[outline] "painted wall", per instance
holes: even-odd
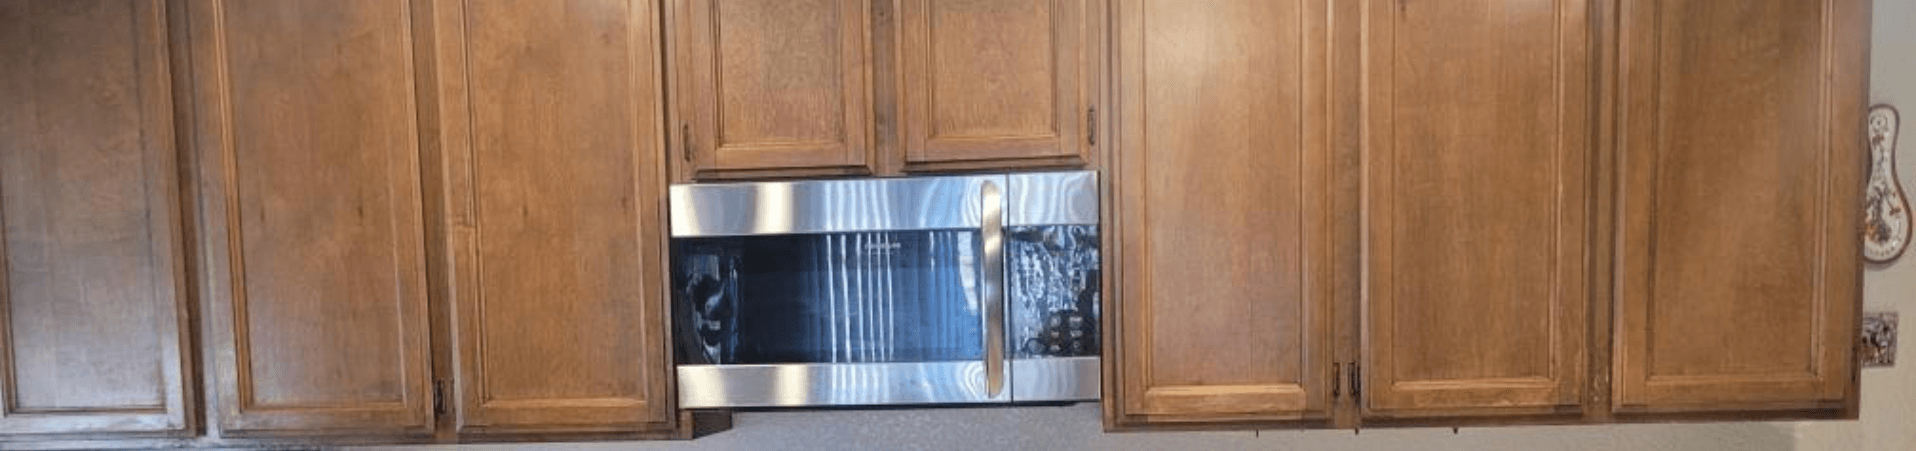
[[[999,409],[954,409],[740,414],[733,430],[694,441],[527,445],[479,445],[364,448],[415,451],[547,450],[637,451],[642,450],[772,450],[784,449],[1011,450],[1303,449],[1329,451],[1455,450],[1812,451],[1916,451],[1916,350],[1916,342],[1900,348],[1899,367],[1865,371],[1861,420],[1854,422],[1769,423],[1482,428],[1461,430],[1431,429],[1344,431],[1299,431],[1103,434],[1097,405]],[[1875,0],[1872,100],[1899,105],[1906,115],[1900,174],[1916,177],[1916,126],[1916,0]],[[1865,277],[1866,309],[1904,311],[1906,330],[1916,330],[1916,251],[1899,265],[1870,268]]]

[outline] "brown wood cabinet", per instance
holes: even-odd
[[[899,112],[906,171],[914,171],[1084,164],[1090,142],[1088,135],[1100,64],[1098,40],[1104,0],[988,0],[970,1],[898,0],[899,36],[896,46]]]
[[[674,99],[672,154],[678,180],[876,175],[1037,167],[1080,167],[1090,162],[1103,69],[1103,0],[795,0],[791,1],[669,0]]]
[[[1623,0],[1622,8],[1620,157],[1621,161],[1615,407],[1620,413],[1777,410],[1854,410],[1857,371],[1853,354],[1860,302],[1859,215],[1866,157],[1863,142],[1870,2],[1866,0],[1755,0],[1728,4],[1690,0]]]
[[[873,105],[869,14],[872,0],[673,0],[677,88],[677,156],[688,176],[696,178],[868,174],[875,172]]]
[[[1364,10],[1362,29],[1368,42],[1363,147],[1364,236],[1363,357],[1364,414],[1372,418],[1468,415],[1577,413],[1582,402],[1589,297],[1586,283],[1592,170],[1592,13],[1588,0],[1447,2],[1373,1]]]
[[[672,428],[669,392],[671,363],[664,344],[664,226],[661,191],[664,185],[658,3],[642,0],[490,1],[442,2],[437,10],[438,127],[445,132],[443,169],[445,253],[451,271],[452,341],[456,354],[457,427],[460,432],[639,432]]]
[[[1114,11],[1117,142],[1109,154],[1108,253],[1113,279],[1107,322],[1107,425],[1116,429],[1210,427],[1455,425],[1728,419],[1854,418],[1859,396],[1854,351],[1862,265],[1856,247],[1863,182],[1868,0],[1752,1],[1729,6],[1698,0],[1555,0],[1548,2],[1287,1],[1191,2],[1119,0]]]
[[[1327,0],[1239,1],[1122,0],[1116,3],[1118,60],[1121,70],[1118,150],[1109,169],[1111,183],[1107,264],[1111,266],[1115,304],[1107,308],[1113,338],[1106,348],[1107,423],[1120,427],[1156,424],[1327,420],[1333,399],[1331,252],[1330,154]]]
[[[0,1],[0,77],[0,200],[0,388],[0,434],[93,433],[185,434],[195,423],[186,331],[186,286],[171,93],[164,6],[156,0],[84,0],[52,2]]]
[[[294,433],[422,434],[430,431],[434,419],[419,157],[421,138],[415,88],[415,3],[377,0],[263,2],[202,0],[188,3],[194,95],[191,131],[199,173],[196,189],[200,214],[208,371],[217,426],[222,435]]]

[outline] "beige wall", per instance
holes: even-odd
[[[1789,451],[1916,451],[1916,342],[1902,347],[1897,368],[1869,370],[1864,375],[1862,420],[1854,422],[1479,428],[1453,432],[1447,429],[1368,430],[1356,435],[1349,431],[1305,431],[1102,434],[1096,405],[997,409],[954,409],[741,414],[733,431],[690,442],[393,447],[413,451],[440,450],[711,450],[830,449],[987,450],[1037,449],[1058,450],[1199,450],[1275,449],[1392,451],[1397,450],[1478,450]],[[1912,136],[1901,145],[1903,152],[1916,152],[1916,94],[1916,0],[1875,0],[1872,101],[1903,105]],[[1905,311],[1907,329],[1916,329],[1916,252],[1899,265],[1869,269],[1865,280],[1867,309]],[[1916,155],[1906,154],[1899,167],[1901,174],[1916,175]]]

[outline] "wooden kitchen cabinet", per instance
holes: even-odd
[[[443,1],[435,11],[438,33],[439,127],[445,132],[443,173],[445,252],[451,271],[452,342],[456,356],[457,428],[460,433],[535,432],[646,432],[673,428],[670,385],[672,362],[666,352],[663,311],[666,300],[662,192],[665,185],[658,2],[638,0]]]
[[[193,86],[191,135],[196,159],[205,326],[214,423],[222,436],[281,434],[426,434],[434,421],[419,156],[421,139],[415,81],[417,2],[373,0],[265,1],[198,0],[188,3]]]
[[[1327,0],[1235,1],[1125,0],[1116,2],[1116,45],[1120,67],[1117,150],[1111,161],[1107,253],[1113,299],[1106,323],[1112,331],[1106,352],[1106,425],[1123,428],[1157,425],[1328,421],[1333,403],[1331,174]]]
[[[1591,4],[1589,0],[1442,2],[1373,1],[1362,11],[1368,58],[1362,156],[1365,224],[1362,367],[1363,415],[1373,418],[1579,413],[1586,378],[1589,243],[1591,222],[1593,68]]]
[[[1835,411],[1853,418],[1858,376],[1854,352],[1860,302],[1859,214],[1867,155],[1863,135],[1870,17],[1868,0],[1754,0],[1730,4],[1692,0],[1625,0],[1621,2],[1620,149],[1620,214],[1614,405],[1619,414],[1772,410]]]
[[[165,8],[161,2],[142,0],[80,0],[52,2],[0,1],[0,77],[0,192],[0,388],[0,434],[102,434],[181,435],[195,426],[186,315],[188,296],[177,180],[179,155],[175,147]]]
[[[673,152],[687,176],[697,179],[872,174],[875,170],[870,33],[871,0],[670,0],[673,8],[674,68],[677,80],[676,115],[677,148]]]
[[[1865,156],[1862,137],[1869,15],[1868,0],[1754,1],[1731,5],[1695,0],[1590,0],[1442,2],[1184,2],[1124,0],[1115,3],[1116,141],[1107,158],[1110,291],[1106,372],[1107,425],[1113,429],[1459,425],[1630,422],[1712,419],[1854,418],[1859,397],[1854,352],[1862,265],[1856,245]]]
[[[726,179],[876,175],[1025,168],[1082,167],[1092,160],[1097,100],[1102,91],[1104,0],[669,0],[674,103],[671,152],[679,181]]]
[[[905,171],[1002,168],[1021,166],[1079,166],[1087,159],[1101,56],[1099,43],[1103,0],[897,0],[899,31],[896,55],[898,102]]]

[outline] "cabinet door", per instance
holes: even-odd
[[[669,426],[667,379],[671,365],[664,346],[661,191],[664,181],[659,73],[659,29],[656,2],[637,0],[485,0],[449,3],[439,9],[442,98],[450,260],[452,269],[453,339],[457,354],[458,426],[461,432],[540,431],[631,431]]]
[[[898,11],[901,33],[897,48],[900,109],[906,170],[985,168],[1027,165],[1075,165],[1084,162],[1089,141],[1086,132],[1097,70],[1095,30],[1103,17],[1099,0],[900,0]]]
[[[1591,10],[1587,0],[1428,2],[1371,0],[1364,17],[1368,51],[1364,159],[1366,266],[1365,414],[1380,417],[1577,412],[1584,378],[1588,300],[1585,282],[1588,228],[1592,93]]]
[[[1867,0],[1750,0],[1730,3],[1701,0],[1627,0],[1622,2],[1622,152],[1619,311],[1616,352],[1616,406],[1619,412],[1842,408],[1854,387],[1853,350],[1860,302],[1859,215],[1865,148],[1862,138],[1869,20]]]
[[[230,1],[205,0],[189,3],[194,90],[194,128],[205,263],[207,347],[220,428],[227,434],[282,432],[394,433],[427,431],[432,422],[422,239],[422,221],[412,42],[412,11],[407,2],[375,0]]]
[[[185,298],[177,178],[163,4],[153,0],[81,0],[56,2],[0,1],[0,78],[0,190],[0,388],[0,434],[185,431],[191,424],[182,355]]]
[[[1111,199],[1116,296],[1112,309],[1116,343],[1108,359],[1116,387],[1106,391],[1114,427],[1159,423],[1325,419],[1331,404],[1331,263],[1326,0],[1235,0],[1231,1],[1123,0],[1118,3],[1121,123]]]
[[[870,0],[673,0],[678,103],[676,155],[686,163],[690,177],[701,179],[776,176],[868,174],[873,171],[869,23]]]

